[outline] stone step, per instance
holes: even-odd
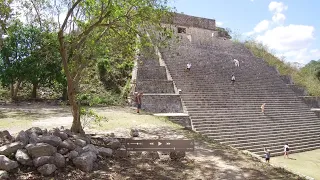
[[[237,144],[232,144],[232,147],[236,148],[240,150],[246,150],[256,148],[261,148],[261,146],[265,147],[280,146],[286,143],[290,142],[290,144],[292,144],[296,142],[305,142],[310,141],[319,140],[320,135],[318,134],[316,134],[311,136],[310,135],[307,137],[308,138],[299,136],[300,137],[285,138],[281,140],[277,139],[269,140],[269,139],[265,141],[261,142],[256,142]]]
[[[225,126],[220,126],[215,128],[211,128],[203,129],[198,127],[194,127],[196,131],[200,132],[207,135],[209,134],[213,136],[217,136],[226,138],[231,137],[237,136],[239,134],[243,134],[246,136],[251,136],[262,133],[276,133],[283,130],[284,129],[289,132],[301,130],[299,129],[316,129],[320,130],[320,123],[307,123],[299,126],[290,126],[290,124],[286,125],[285,124],[281,126],[273,127],[267,126],[269,125],[262,126],[256,127],[258,126],[246,127],[242,127],[244,128],[238,127],[240,128],[236,127],[233,128]]]
[[[243,128],[255,128],[264,127],[269,125],[273,125],[282,126],[282,125],[287,126],[294,125],[298,125],[303,124],[301,125],[314,124],[319,124],[320,126],[320,122],[318,119],[317,121],[308,119],[303,121],[301,121],[298,119],[294,119],[277,121],[273,122],[267,119],[262,121],[263,120],[258,121],[257,119],[250,119],[245,121],[233,120],[235,121],[230,120],[226,121],[225,120],[217,121],[194,121],[191,117],[194,126],[197,130],[199,127],[199,130],[204,127],[214,130],[214,129],[221,128],[225,126],[229,127],[229,128],[234,126],[238,129]],[[266,125],[260,125],[264,123],[268,124]]]
[[[220,136],[213,134],[215,135],[210,135],[210,133],[202,133],[205,135],[209,137],[211,137],[218,141],[223,142],[229,144],[244,142],[251,142],[258,141],[263,142],[263,138],[264,140],[269,139],[283,139],[284,137],[288,138],[289,137],[302,136],[306,134],[312,134],[320,132],[318,127],[314,128],[310,127],[312,128],[307,128],[299,129],[299,131],[295,130],[296,131],[285,132],[279,131],[276,133],[271,134],[267,132],[265,133],[260,132],[259,134],[254,134],[254,135],[242,133],[242,134],[239,133],[232,137]]]
[[[289,156],[290,158],[290,154],[298,153],[300,152],[311,151],[316,149],[320,149],[320,143],[315,143],[317,144],[313,144],[301,145],[301,146],[299,145],[292,148],[290,148]],[[284,152],[283,151],[284,149],[280,147],[276,147],[278,148],[273,149],[271,153],[271,157],[279,156],[283,156]],[[262,147],[262,150],[254,151],[252,152],[255,154],[256,154],[261,157],[264,157],[264,151]],[[290,144],[289,145],[290,147]],[[272,159],[271,160],[272,162]]]

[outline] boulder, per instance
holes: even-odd
[[[46,128],[42,130],[42,135],[48,135],[48,130]]]
[[[82,147],[86,146],[87,142],[84,140],[80,139],[76,139],[74,143],[78,146]]]
[[[63,155],[67,154],[69,151],[67,148],[62,148],[58,150],[58,154],[59,153]]]
[[[73,138],[76,139],[81,139],[85,141],[86,141],[87,144],[90,144],[91,141],[90,136],[85,135],[87,136],[80,135],[76,134],[78,135],[73,135]]]
[[[99,155],[103,157],[111,157],[113,153],[113,150],[109,148],[99,147],[101,148],[98,148]]]
[[[33,163],[35,167],[37,167],[47,164],[54,163],[55,160],[53,156],[40,156],[42,157],[38,157],[34,159],[33,158]]]
[[[69,139],[68,138],[68,136],[65,132],[55,131],[53,135],[54,135],[61,138],[63,140]]]
[[[82,147],[78,146],[75,146],[77,147],[73,150],[79,153],[80,155],[83,151]]]
[[[107,144],[110,148],[111,146],[111,149],[115,150],[120,148],[121,146],[121,144],[119,140],[117,139],[110,139],[110,142]]]
[[[30,144],[27,145],[26,148],[28,152],[29,156],[30,154],[32,158],[35,158],[43,156],[51,156],[58,151],[57,150],[55,147],[54,147],[48,144],[44,143],[37,143],[36,145]]]
[[[33,127],[29,129],[25,132],[28,134],[30,134],[34,133],[38,135],[42,135],[43,133],[43,131],[38,127]]]
[[[33,161],[32,160],[27,153],[28,152],[24,149],[18,149],[15,155],[16,160],[20,163],[24,165],[31,166],[33,165]]]
[[[185,157],[186,153],[183,151],[173,151],[175,152],[170,152],[170,158],[173,160],[179,160]]]
[[[85,172],[89,172],[92,171],[94,162],[97,158],[96,154],[90,151],[86,152],[85,152],[80,155],[80,156],[73,159],[73,163],[76,167]]]
[[[19,166],[18,162],[11,160],[5,156],[4,155],[0,155],[0,170],[2,170],[9,171],[18,167]]]
[[[70,150],[74,150],[76,147],[76,146],[73,141],[72,143],[72,140],[68,139],[66,140],[65,140],[61,143],[60,143],[59,147],[64,148],[66,148]]]
[[[93,145],[92,144],[88,144],[88,145],[82,148],[82,153],[90,151],[96,154],[96,156],[99,152],[97,148]]]
[[[66,156],[70,159],[72,160],[77,157],[78,157],[79,153],[76,151],[70,151]]]
[[[151,159],[155,160],[156,159],[160,159],[160,157],[157,151],[152,151],[150,152],[142,152],[142,158]]]
[[[7,171],[0,170],[0,180],[4,180],[9,179],[9,175],[8,175]]]
[[[31,144],[35,144],[40,142],[40,139],[36,133],[32,133],[28,135],[29,137],[29,143]]]
[[[61,168],[65,167],[65,163],[66,164],[64,156],[58,153],[55,153],[53,157],[54,159],[54,165],[55,163],[56,167]]]
[[[11,143],[13,140],[13,138],[7,130],[3,130],[5,131],[0,131],[0,146],[5,145],[3,144]]]
[[[54,171],[58,168],[53,164],[46,164],[42,166],[37,168],[38,172],[45,176],[50,175],[54,172],[56,172]]]
[[[22,149],[24,147],[23,143],[19,142],[13,142],[15,143],[11,143],[0,147],[0,155],[10,156],[11,154],[16,153],[16,152],[18,149]]]
[[[22,130],[22,131],[19,132],[16,138],[16,141],[22,142],[24,145],[27,145],[29,141],[29,137],[26,132]]]
[[[138,129],[133,128],[132,130],[131,128],[130,135],[133,137],[138,137],[139,136],[139,132]]]
[[[62,131],[67,134],[69,137],[73,137],[74,133],[69,129],[66,129]]]
[[[46,143],[56,147],[57,146],[59,146],[62,142],[61,138],[53,135],[46,135],[48,136],[43,136],[39,138],[41,143]]]

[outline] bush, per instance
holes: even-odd
[[[254,41],[247,41],[246,40],[245,45],[255,56],[263,59],[271,66],[276,67],[280,74],[282,75],[286,75],[290,76],[295,84],[305,88],[307,91],[309,95],[316,96],[320,96],[320,83],[312,69],[311,71],[309,66],[305,66],[304,68],[300,69],[294,67],[290,64],[285,62],[272,54],[268,48],[268,47]]]

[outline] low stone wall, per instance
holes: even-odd
[[[173,81],[139,81],[137,82],[136,91],[140,92],[149,93],[174,93]]]
[[[292,89],[295,93],[296,95],[301,96],[306,96],[308,94],[305,89],[299,86],[291,84],[287,84],[288,87]]]
[[[188,129],[192,130],[191,121],[189,116],[169,116],[168,119],[172,122],[176,123],[186,128],[187,129]]]
[[[139,66],[138,71],[137,77],[138,81],[145,80],[153,79],[162,80],[167,80],[166,70],[165,67],[159,66],[157,67],[141,68]]]
[[[144,94],[143,98],[142,99],[142,110],[153,113],[182,113],[183,111],[181,102],[180,95],[169,95],[151,94]]]

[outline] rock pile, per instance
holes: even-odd
[[[87,172],[91,172],[98,158],[105,158],[113,156],[121,147],[121,143],[116,138],[108,138],[108,148],[104,147],[99,147],[91,144],[91,138],[88,134],[83,136],[74,134],[68,129],[56,128],[48,131],[45,129],[43,130],[37,127],[33,127],[25,131],[20,131],[16,137],[11,136],[8,131],[0,131],[0,179],[9,177],[6,171],[10,171],[19,167],[20,166],[32,166],[38,169],[36,170],[43,175],[49,175],[56,171],[59,168],[65,168],[66,163],[70,163],[81,170]]]

